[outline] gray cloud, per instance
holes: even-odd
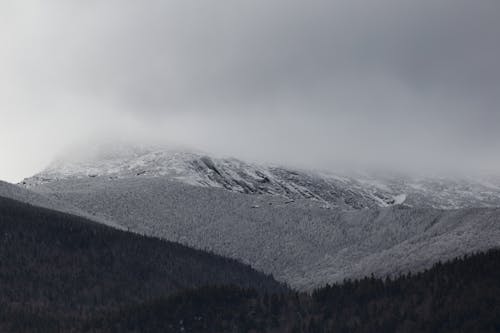
[[[297,1],[293,0],[211,1],[122,1],[13,0],[0,3],[0,40],[4,46],[0,58],[0,108],[3,118],[12,125],[3,134],[3,141],[23,129],[27,133],[17,140],[22,149],[47,151],[51,156],[63,141],[71,141],[109,131],[123,135],[147,133],[167,140],[183,142],[213,151],[249,158],[323,168],[346,162],[360,164],[381,164],[404,168],[446,168],[499,169],[500,161],[496,153],[500,148],[500,42],[500,3],[495,0],[476,2],[461,0]],[[42,125],[35,124],[25,119],[37,119]],[[37,167],[43,163],[24,162]]]

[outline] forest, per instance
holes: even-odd
[[[260,294],[255,291],[233,287],[221,287],[203,288],[124,309],[95,321],[85,329],[89,331],[111,332],[327,332],[500,332],[500,250],[494,250],[474,255],[439,264],[428,270],[417,274],[409,274],[392,279],[365,278],[324,287],[313,292],[312,295],[294,292],[283,294]]]
[[[311,293],[296,292],[239,262],[173,243],[109,228],[78,217],[32,206],[0,197],[0,331],[5,332],[500,332],[500,249],[479,253],[435,265],[426,271],[381,279],[373,276],[326,286]]]
[[[67,323],[73,324],[93,315],[128,305],[175,293],[185,289],[211,285],[231,285],[263,291],[277,292],[287,290],[286,286],[240,262],[178,244],[115,229],[78,217],[0,197],[0,332],[11,331],[17,332],[38,331],[54,332],[60,330],[67,330]]]

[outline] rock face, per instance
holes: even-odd
[[[278,195],[292,199],[312,199],[332,208],[351,209],[386,207],[403,203],[412,207],[450,209],[480,207],[500,207],[500,179],[419,178],[406,176],[358,174],[354,176],[296,170],[282,167],[257,165],[230,158],[214,158],[201,153],[160,148],[128,146],[111,147],[107,147],[78,158],[64,157],[40,173],[24,180],[22,184],[28,188],[60,180],[105,177],[112,179],[139,177],[161,177],[197,186],[221,188],[237,193]]]

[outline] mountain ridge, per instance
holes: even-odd
[[[60,180],[105,177],[112,179],[139,177],[162,177],[196,186],[222,188],[233,192],[258,195],[265,194],[282,196],[291,199],[310,199],[323,203],[326,207],[340,209],[359,209],[385,207],[402,204],[414,207],[446,209],[481,207],[500,207],[500,180],[471,179],[451,177],[417,177],[401,175],[392,175],[364,174],[350,175],[302,170],[278,166],[250,163],[233,158],[213,157],[201,152],[191,150],[164,148],[152,146],[130,146],[124,145],[114,149],[104,148],[82,158],[70,159],[61,158],[39,173],[22,181],[21,185],[27,188],[35,188],[40,185]]]

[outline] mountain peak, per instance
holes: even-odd
[[[220,158],[198,151],[175,146],[130,144],[123,142],[115,142],[74,149],[62,155],[45,170],[23,181],[22,186],[33,188],[61,180],[104,177],[108,179],[117,179],[143,177],[161,177],[197,186],[219,188],[238,193],[279,195],[289,199],[307,199],[320,202],[325,208],[356,209],[382,207],[403,204],[416,207],[451,209],[467,207],[500,207],[500,184],[489,181],[469,179],[412,177],[401,175],[372,175],[368,173],[353,175],[298,170],[284,167],[255,164],[232,158]]]

